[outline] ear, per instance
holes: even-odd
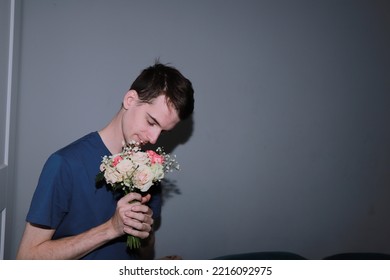
[[[123,107],[126,111],[132,104],[134,104],[139,101],[138,94],[135,90],[129,90],[125,95],[123,101]]]

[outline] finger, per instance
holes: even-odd
[[[122,197],[118,202],[118,203],[123,204],[131,202],[141,202],[142,198],[142,196],[138,193],[137,193],[132,192]]]
[[[148,194],[144,196],[143,195],[141,202],[143,204],[147,203],[151,198],[151,196],[152,195]]]
[[[124,229],[123,230],[124,232],[141,238],[145,238],[148,237],[150,232],[152,228],[150,224],[145,223],[141,223],[137,221],[129,219],[125,225]]]
[[[122,198],[121,197],[121,201],[122,199],[127,202],[134,201],[140,201],[141,203],[142,199],[142,195],[138,193],[134,192],[131,192],[129,193]]]
[[[152,212],[151,208],[150,208],[146,205],[139,204],[135,205],[131,205],[131,206],[130,210],[134,212],[137,212],[146,214],[150,216],[151,216],[153,212]]]
[[[135,221],[141,223],[145,223],[150,225],[154,224],[152,223],[154,222],[152,217],[148,215],[142,213],[134,212],[127,212],[126,215],[127,216],[123,219],[125,224],[130,220]]]
[[[139,231],[132,228],[126,228],[124,231],[124,232],[133,236],[138,237],[142,239],[144,239],[148,237],[149,237],[150,233],[147,231]]]

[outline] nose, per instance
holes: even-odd
[[[161,132],[161,130],[159,129],[154,129],[156,130],[151,130],[149,134],[148,139],[149,143],[154,145],[156,143],[159,136]]]

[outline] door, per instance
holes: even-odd
[[[11,171],[12,165],[10,159],[11,155],[10,142],[12,133],[11,129],[12,119],[11,109],[13,105],[14,100],[11,100],[14,90],[13,79],[14,37],[15,9],[15,0],[0,0],[0,259],[4,259],[5,251],[5,240],[7,211],[8,200],[11,190],[10,185],[12,181]]]

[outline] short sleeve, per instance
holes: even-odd
[[[44,166],[41,173],[36,190],[35,191],[31,202],[30,209],[27,215],[27,221],[31,223],[53,228],[57,228],[63,218],[69,210],[69,202],[71,198],[72,178],[69,167],[65,160],[58,154],[54,154],[49,157]]]

